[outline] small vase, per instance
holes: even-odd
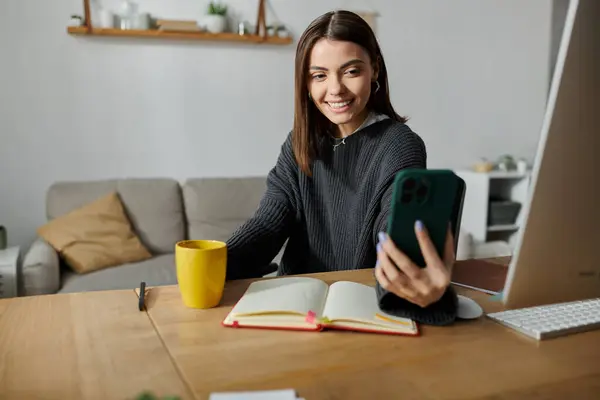
[[[208,32],[213,33],[220,33],[225,32],[227,24],[227,20],[225,16],[217,15],[206,15],[203,20],[203,24]]]
[[[100,27],[103,28],[114,28],[115,26],[115,17],[113,13],[109,10],[105,9],[101,9],[99,12],[99,17]]]

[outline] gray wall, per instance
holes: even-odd
[[[0,224],[8,226],[9,244],[25,244],[35,236],[35,229],[45,221],[44,197],[47,187],[56,180],[91,179],[131,176],[167,176],[182,180],[188,177],[265,175],[275,162],[282,142],[292,126],[293,111],[293,75],[295,46],[258,46],[224,43],[69,37],[64,30],[70,14],[82,12],[82,0],[0,0]],[[290,26],[296,39],[315,16],[334,8],[366,8],[378,11],[378,34],[389,71],[392,101],[400,113],[410,117],[409,125],[427,141],[429,167],[469,167],[481,157],[494,159],[503,154],[531,158],[535,154],[547,96],[552,8],[552,0],[294,0],[269,0],[279,19]],[[164,18],[201,19],[208,0],[136,0],[142,10]],[[255,20],[258,0],[226,0],[227,4],[243,19]],[[101,0],[102,5],[118,11],[121,0]]]

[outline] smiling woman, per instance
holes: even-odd
[[[393,189],[392,185],[397,172],[406,168],[426,168],[426,150],[423,140],[405,124],[406,119],[396,113],[390,101],[387,71],[379,45],[369,25],[357,14],[347,11],[334,11],[322,15],[310,24],[299,40],[295,65],[295,97],[293,129],[283,144],[276,164],[268,174],[266,191],[254,216],[243,224],[227,242],[228,252],[227,279],[257,277],[269,271],[268,267],[287,240],[287,245],[277,272],[281,275],[367,268],[373,268],[378,258],[385,261],[375,274],[380,283],[399,295],[422,306],[435,302],[440,299],[449,282],[449,273],[441,255],[435,254],[427,244],[429,239],[425,227],[416,231],[432,267],[419,274],[406,275],[403,271],[413,270],[394,243],[382,233],[386,230]],[[436,279],[431,279],[429,271],[437,272]],[[402,260],[403,265],[393,266],[397,260]]]
[[[294,139],[294,149],[297,160],[304,172],[310,174],[310,164],[314,156],[320,153],[320,138],[332,136],[343,140],[359,128],[371,112],[388,117],[403,123],[407,120],[396,113],[390,101],[387,71],[382,53],[371,27],[357,14],[343,10],[325,14],[313,21],[299,40],[296,56],[296,63]],[[315,113],[314,106],[321,112]]]

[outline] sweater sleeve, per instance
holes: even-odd
[[[373,242],[377,242],[377,233],[386,230],[393,192],[393,182],[397,172],[405,168],[426,168],[426,151],[425,144],[419,136],[409,130],[388,147],[391,151],[386,154],[382,168],[382,190],[384,191],[381,200],[381,209],[376,221]],[[455,320],[458,301],[454,291],[450,285],[443,296],[436,302],[424,308],[410,302],[382,288],[377,281],[376,289],[378,304],[381,309],[391,315],[412,319],[418,323],[436,325],[445,325],[451,323]]]
[[[227,271],[227,280],[259,277],[264,275],[264,270],[278,253],[290,234],[296,219],[297,207],[297,200],[298,171],[291,147],[291,139],[289,135],[287,140],[282,146],[281,151],[275,166],[271,169],[267,177],[267,188],[254,215],[237,229],[227,241],[228,254]]]
[[[378,241],[377,236],[379,232],[386,232],[391,206],[393,191],[393,183],[396,175],[400,170],[408,168],[427,168],[427,156],[425,143],[417,134],[411,131],[408,127],[404,126],[405,130],[398,135],[396,133],[396,138],[390,141],[385,155],[382,161],[382,172],[380,176],[381,188],[382,193],[380,204],[381,208],[374,225],[373,240],[375,247]]]

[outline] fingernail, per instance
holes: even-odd
[[[375,268],[378,268],[379,266],[379,260],[377,260],[375,266]]]
[[[386,240],[386,236],[384,232],[379,232],[378,235],[379,242],[382,243]]]
[[[418,220],[417,220],[415,224],[418,231],[422,231],[423,229],[423,225],[422,221]]]
[[[382,247],[381,243],[378,243],[377,246],[377,252],[381,252]]]

